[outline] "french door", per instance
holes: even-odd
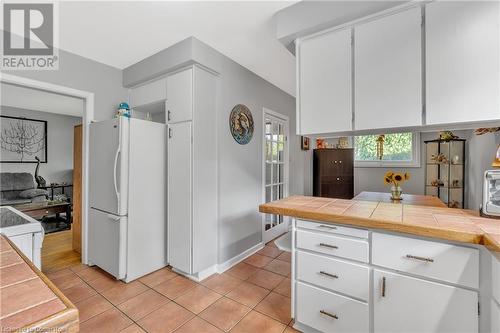
[[[288,119],[287,117],[266,109],[264,109],[264,138],[263,175],[264,201],[269,202],[278,200],[288,196]],[[281,215],[265,214],[263,217],[263,242],[266,243],[286,232],[288,228],[288,220]]]

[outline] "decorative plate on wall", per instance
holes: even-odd
[[[246,144],[250,142],[252,138],[254,130],[254,124],[252,115],[250,110],[245,105],[239,104],[232,109],[229,119],[230,130],[233,137],[236,142],[242,145]]]

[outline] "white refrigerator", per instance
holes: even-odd
[[[89,264],[96,265],[117,278],[128,282],[161,268],[167,265],[166,162],[166,125],[137,119],[122,117],[90,124],[89,175],[89,188],[88,252]]]

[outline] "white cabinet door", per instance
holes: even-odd
[[[16,246],[29,260],[33,262],[33,234],[31,233],[27,233],[29,234],[25,234],[14,236],[9,236],[9,240],[11,240]]]
[[[191,274],[191,251],[192,219],[192,144],[191,140],[192,136],[192,126],[191,122],[181,122],[183,123],[170,124],[168,131],[168,196],[168,250],[169,262],[171,266],[188,274]]]
[[[166,79],[164,78],[143,85],[130,90],[130,106],[133,108],[149,105],[155,103],[157,103],[166,99]]]
[[[422,124],[421,32],[421,8],[417,7],[369,22],[356,27],[354,31],[355,57],[355,130],[412,126],[418,126]]]
[[[443,1],[426,4],[426,114],[427,124],[438,124],[500,119],[500,60],[499,44],[500,36],[500,3],[496,1]]]
[[[167,123],[174,123],[188,120],[192,120],[193,98],[193,69],[190,68],[167,77]]]
[[[384,333],[389,332],[424,332],[428,333],[435,332],[466,332],[470,333],[478,331],[478,296],[477,292],[449,286],[379,270],[374,270],[374,286],[373,290],[374,314],[374,332]]]
[[[299,41],[298,48],[298,80],[299,84],[297,112],[297,131],[299,135],[348,131],[352,129],[351,86],[351,30],[341,30],[327,33]]]

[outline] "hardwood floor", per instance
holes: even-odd
[[[80,254],[73,250],[72,245],[72,230],[68,230],[46,235],[43,244],[41,254],[42,268],[42,272],[47,273],[52,272],[76,265],[81,262]]]

